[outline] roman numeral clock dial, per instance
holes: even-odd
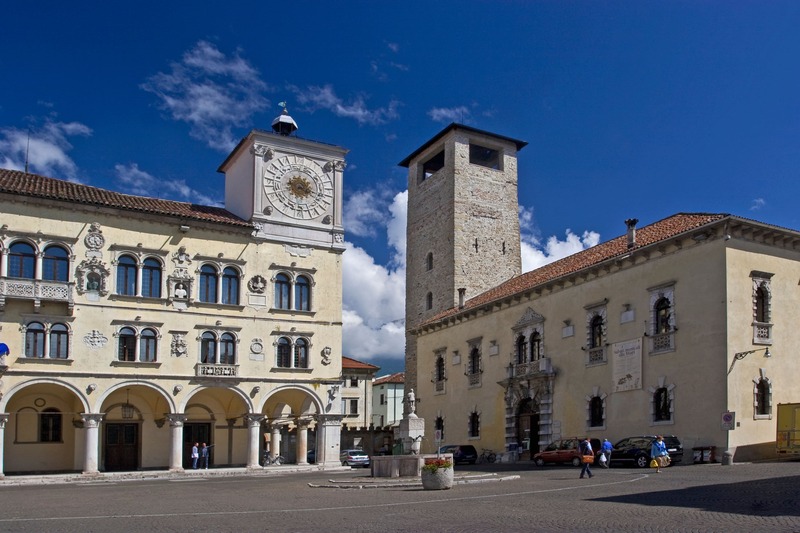
[[[283,156],[271,162],[264,172],[264,187],[266,196],[275,208],[285,215],[296,219],[311,220],[321,217],[327,212],[332,203],[333,197],[333,184],[330,176],[315,162],[299,156]]]

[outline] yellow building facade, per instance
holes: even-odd
[[[407,246],[410,254],[433,253],[433,260],[415,271],[414,286],[425,287],[419,294],[411,294],[417,307],[425,305],[424,291],[458,303],[439,309],[431,305],[409,329],[408,365],[414,367],[419,416],[425,419],[428,436],[440,429],[445,443],[465,443],[496,451],[519,449],[523,460],[556,439],[586,436],[614,441],[633,435],[673,434],[681,438],[689,462],[693,448],[715,447],[718,459],[748,460],[775,456],[775,405],[800,400],[800,384],[793,378],[797,368],[796,346],[800,345],[798,287],[800,276],[800,232],[726,214],[681,213],[639,228],[635,219],[626,220],[626,232],[614,239],[525,274],[515,274],[490,288],[474,294],[437,282],[436,269],[461,272],[460,264],[438,260],[450,244],[464,239],[446,234],[419,242],[409,232]],[[483,256],[479,245],[465,259],[474,273],[503,261],[496,254]],[[419,151],[407,161],[410,181],[417,180],[427,153]],[[455,204],[441,207],[442,216],[450,218],[453,209],[466,217],[480,215],[473,207]],[[446,165],[425,181],[454,179]],[[470,237],[480,243],[487,239],[473,223]],[[427,439],[422,452],[433,452],[434,441]],[[414,198],[409,186],[409,205],[425,202]],[[488,171],[480,164],[475,180]],[[458,235],[461,226],[454,223],[452,231]]]
[[[317,463],[338,464],[341,423],[341,275],[344,246],[341,216],[344,149],[298,138],[279,128],[294,122],[284,113],[272,132],[253,130],[218,169],[225,174],[226,209],[127,195],[12,170],[0,170],[0,343],[5,344],[0,385],[0,473],[78,472],[190,468],[193,443],[209,444],[211,466],[260,467],[270,455],[305,464],[307,449],[317,449]]]

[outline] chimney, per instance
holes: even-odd
[[[465,304],[465,296],[466,288],[460,288],[458,289],[459,299],[459,309],[463,308]]]
[[[627,237],[628,243],[627,245],[628,249],[633,248],[636,244],[636,224],[638,223],[638,219],[626,219],[625,223],[627,227]]]

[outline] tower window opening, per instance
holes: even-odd
[[[444,167],[445,161],[444,150],[442,150],[422,164],[422,179],[423,181],[427,179]]]
[[[470,144],[469,151],[469,157],[470,163],[496,170],[500,170],[500,151],[474,144]]]

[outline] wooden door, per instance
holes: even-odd
[[[140,448],[139,441],[139,423],[107,423],[105,426],[105,471],[134,471],[138,469]]]

